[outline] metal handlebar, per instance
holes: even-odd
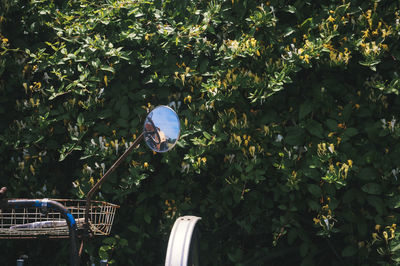
[[[13,200],[8,200],[4,203],[5,207],[10,207],[15,209],[19,208],[40,207],[44,207],[48,209],[52,209],[60,213],[60,214],[66,221],[69,229],[70,245],[70,265],[78,266],[80,262],[78,253],[77,244],[77,225],[75,220],[73,216],[61,203],[51,200],[43,200],[15,199]],[[0,192],[3,190],[2,188]]]

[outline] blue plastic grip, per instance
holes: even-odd
[[[76,222],[72,214],[71,213],[67,213],[67,216],[70,222],[71,227],[75,227],[76,226]]]
[[[36,207],[41,207],[42,205],[41,201],[37,200],[36,200],[33,206]]]

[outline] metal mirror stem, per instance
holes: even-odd
[[[85,228],[89,233],[89,211],[91,203],[91,199],[93,195],[105,181],[107,178],[120,164],[138,145],[143,138],[149,148],[156,152],[166,152],[174,147],[180,135],[180,125],[179,118],[173,109],[167,106],[158,106],[150,112],[146,118],[143,128],[143,131],[137,139],[132,144],[115,162],[92,188],[87,194],[85,212]],[[82,240],[79,255],[81,255],[83,250],[84,240]]]

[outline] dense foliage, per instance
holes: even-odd
[[[331,264],[336,265],[371,265],[400,262],[400,233],[396,227],[400,202],[398,177],[400,173],[399,70],[400,5],[398,1],[287,1],[283,0],[257,1],[240,0],[222,1],[150,1],[114,0],[90,1],[0,0],[0,116],[1,185],[9,186],[9,196],[35,198],[49,197],[83,198],[94,183],[140,133],[146,113],[159,104],[170,104],[181,118],[182,132],[178,147],[166,154],[155,154],[141,145],[101,188],[98,198],[121,205],[110,237],[95,240],[87,247],[85,260],[97,261],[105,257],[119,265],[154,265],[163,263],[169,232],[175,219],[181,215],[191,214],[201,216],[203,265]],[[40,264],[66,262],[67,242],[53,241],[2,241],[1,262],[12,263],[23,251]],[[61,249],[59,256],[42,256],[49,247]]]

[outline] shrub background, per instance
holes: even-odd
[[[120,204],[111,236],[94,240],[87,248],[85,260],[95,262],[104,257],[119,265],[163,265],[169,233],[175,219],[181,215],[191,214],[201,216],[203,265],[323,264],[340,265],[398,263],[400,244],[397,226],[399,198],[399,69],[399,3],[395,1],[285,1],[281,0],[261,1],[22,1],[2,0],[0,7],[0,129],[1,185],[9,188],[9,197],[50,198],[81,198],[140,133],[146,113],[158,104],[169,104],[178,112],[182,125],[181,140],[174,150],[166,154],[153,154],[142,144],[102,187],[98,199]],[[21,241],[1,240],[0,263],[12,264],[19,255],[27,253],[32,263],[67,263],[68,242],[39,240]],[[51,249],[52,256],[43,256]]]

